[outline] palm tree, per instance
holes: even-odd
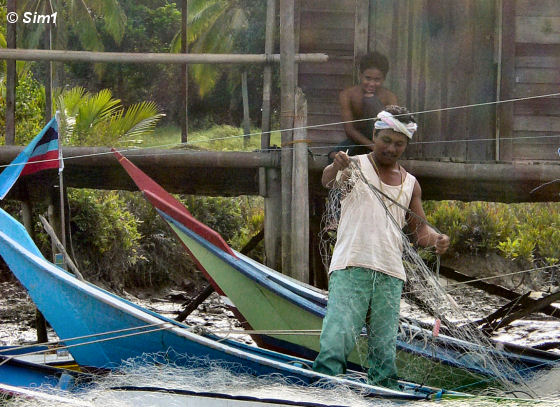
[[[118,45],[121,41],[125,31],[126,17],[117,0],[19,0],[18,5],[19,13],[30,12],[45,15],[51,15],[57,11],[54,41],[56,48],[65,49],[68,44],[68,29],[65,23],[70,22],[76,27],[80,27],[75,32],[83,49],[93,51],[100,51],[104,49],[96,24],[96,20],[102,21],[103,27]],[[26,24],[21,36],[25,47],[36,49],[46,29],[50,29],[51,24]]]
[[[60,113],[60,129],[66,144],[81,146],[97,146],[101,145],[112,146],[125,142],[130,142],[135,138],[152,133],[158,121],[165,116],[153,102],[143,102],[132,105],[125,110],[118,99],[114,99],[110,90],[105,89],[93,94],[89,93],[82,86],[63,91],[56,99],[56,106]]]
[[[248,25],[247,16],[240,0],[188,0],[188,31],[187,40],[190,52],[197,53],[229,53],[233,51],[236,35],[246,29]],[[202,96],[213,89],[222,72],[220,67],[216,65],[203,65],[197,64],[189,67],[189,71],[199,88],[199,94]],[[179,31],[172,42],[171,52],[180,52],[181,44],[181,36]]]

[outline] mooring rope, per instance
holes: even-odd
[[[61,350],[64,349],[68,349],[76,347],[88,345],[105,342],[113,340],[136,336],[151,333],[167,330],[176,326],[168,322],[160,324],[155,325],[161,325],[161,327],[153,329],[121,335],[116,336],[108,338],[103,338],[101,339],[83,342],[76,344],[55,346],[55,347],[45,350],[44,349],[17,355],[8,355],[4,360],[0,362],[0,366],[17,357],[26,356]],[[99,336],[99,334],[94,335],[89,336]],[[60,341],[64,343],[64,340]]]

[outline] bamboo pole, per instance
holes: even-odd
[[[186,143],[188,139],[188,64],[183,64],[181,67],[181,102],[182,106],[181,123],[181,142]],[[188,24],[188,0],[182,0],[181,20],[182,24],[181,31],[181,53],[185,56],[188,52],[187,36]]]
[[[262,130],[261,141],[261,149],[265,150],[270,147],[270,108],[271,94],[272,72],[272,68],[270,64],[266,64],[264,67],[263,76],[263,91],[262,114],[262,122],[261,126]],[[267,13],[266,22],[265,45],[265,55],[270,56],[273,51],[274,43],[276,6],[276,0],[267,0]]]
[[[249,109],[248,92],[247,76],[247,72],[245,69],[242,73],[242,92],[243,114],[243,125],[242,125],[245,136],[243,138],[243,145],[246,149],[249,143],[250,125]]]
[[[287,130],[282,131],[281,177],[282,195],[282,257],[282,272],[291,276],[291,258],[290,253],[291,243],[291,218],[292,214],[291,207],[292,200],[291,196],[292,188],[292,164],[293,160],[292,141],[292,132],[294,112],[294,94],[296,82],[295,73],[295,44],[294,21],[294,0],[280,0],[280,47],[281,59],[280,68],[281,90],[281,112],[280,127]]]
[[[294,159],[293,166],[292,214],[291,225],[291,254],[292,276],[305,283],[309,283],[309,210],[308,165],[307,132],[305,128],[307,121],[307,102],[305,96],[300,88],[297,88],[295,99],[295,112],[293,142]]]
[[[52,113],[53,79],[52,70],[53,72],[53,65],[52,61],[46,61],[45,72],[45,124],[47,124],[51,119],[53,115]],[[44,35],[45,43],[45,48],[50,51],[52,48],[52,26],[50,21],[46,24],[45,37]],[[47,14],[52,14],[52,11],[50,2],[46,2]]]
[[[6,122],[5,145],[13,145],[15,142],[15,90],[17,85],[16,68],[16,60],[7,61],[6,84]],[[15,51],[16,45],[16,23],[9,23],[8,21],[6,36],[7,46],[11,51]],[[16,12],[16,0],[7,0],[7,9],[8,15]]]
[[[39,215],[39,218],[45,230],[52,240],[55,247],[61,252],[64,257],[64,261],[69,267],[73,273],[79,280],[85,281],[83,276],[74,262],[67,252],[63,243],[59,240],[57,235],[53,228],[49,223],[43,216]]]
[[[281,249],[280,228],[278,227],[281,223],[281,192],[277,186],[277,171],[269,169],[263,167],[259,169],[259,192],[264,198],[265,223],[264,230],[265,264],[271,268],[279,270],[280,268],[278,261],[281,257]],[[266,152],[270,147],[271,113],[271,99],[272,65],[269,63],[264,65],[263,78],[263,89],[262,112],[261,128],[262,132],[261,137],[261,149]],[[265,55],[271,55],[274,50],[274,42],[276,23],[275,19],[276,15],[276,0],[267,0],[267,9],[265,43]],[[271,185],[269,182],[276,183]],[[277,194],[273,193],[278,190]]]
[[[281,56],[277,54],[181,54],[155,53],[131,53],[53,50],[24,49],[0,49],[0,59],[15,60],[29,60],[34,61],[41,60],[104,63],[131,63],[194,64],[257,64],[276,63],[280,62]],[[294,55],[295,62],[304,62],[319,63],[328,61],[328,55],[320,53],[306,53]]]

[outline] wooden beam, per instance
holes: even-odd
[[[193,311],[197,309],[199,305],[203,303],[215,290],[211,284],[208,284],[201,292],[197,294],[197,296],[188,303],[184,310],[179,313],[175,320],[181,322],[185,320]]]
[[[280,63],[280,54],[274,54],[269,55],[263,54],[188,54],[154,53],[131,53],[109,52],[75,51],[24,49],[0,49],[0,59],[15,60],[24,60],[35,61],[39,60],[105,63],[136,63],[189,64],[255,64]],[[295,62],[312,62],[319,63],[328,61],[328,55],[320,53],[294,55]]]
[[[450,162],[409,160],[402,160],[401,165],[418,179],[422,186],[423,199],[472,201],[477,200],[509,203],[518,202],[537,202],[560,201],[560,183],[552,183],[530,195],[531,190],[552,180],[560,179],[560,162],[538,163]],[[245,194],[259,195],[258,169],[262,167],[279,170],[280,166],[280,152],[229,152],[178,150],[134,149],[122,153],[170,192],[221,196],[232,196]],[[62,147],[65,160],[65,183],[67,187],[83,188],[138,190],[114,158],[109,148],[101,147]],[[56,170],[47,170],[25,178],[32,201],[40,199],[45,193],[36,193],[36,190],[57,184]],[[323,169],[327,164],[327,157],[315,157],[309,163],[309,187],[313,196],[326,196],[327,190],[321,186],[320,177]],[[7,165],[22,151],[23,146],[1,146],[0,151],[0,167]],[[22,199],[24,182],[18,181],[10,193],[8,199]],[[279,197],[280,192],[269,191],[280,184],[280,178],[268,180],[277,184],[268,187],[269,195]]]

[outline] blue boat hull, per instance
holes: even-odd
[[[309,361],[262,349],[255,348],[233,341],[217,342],[214,338],[195,334],[189,327],[142,308],[89,283],[81,281],[44,259],[21,224],[5,212],[0,210],[0,254],[13,272],[27,290],[31,298],[69,350],[78,364],[96,368],[116,368],[126,360],[148,354],[165,363],[174,363],[186,366],[193,365],[198,366],[205,361],[219,362],[230,370],[261,376],[275,374],[300,384],[312,384],[318,381],[355,387],[373,396],[401,399],[422,399],[433,393],[433,389],[422,388],[413,394],[367,385],[353,380],[334,378],[298,367],[308,365]]]

